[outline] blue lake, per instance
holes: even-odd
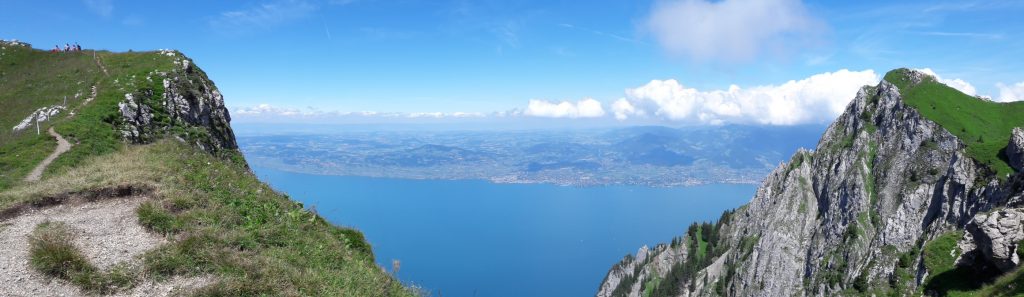
[[[256,167],[254,171],[264,181],[317,211],[331,222],[360,229],[372,244],[379,264],[390,269],[392,259],[400,260],[401,266],[398,276],[404,282],[422,287],[437,296],[593,296],[609,268],[627,254],[633,253],[641,246],[670,241],[672,237],[682,234],[691,222],[717,219],[724,210],[737,207],[748,201],[755,191],[755,186],[721,184],[679,188],[652,188],[636,186],[619,186],[580,188],[538,184],[495,184],[484,181],[415,180],[309,175]]]

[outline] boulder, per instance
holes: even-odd
[[[1017,127],[1012,130],[1010,140],[1007,148],[1006,149],[1006,153],[1011,167],[1018,171],[1024,171],[1024,129]]]
[[[966,227],[967,232],[961,245],[965,254],[971,254],[970,258],[974,263],[961,263],[961,265],[970,264],[977,266],[988,266],[978,264],[990,264],[1004,272],[1014,269],[1021,262],[1017,252],[1018,245],[1024,238],[1024,210],[1018,209],[1004,209],[988,214],[978,214]]]

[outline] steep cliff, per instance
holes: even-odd
[[[891,72],[876,86],[863,87],[849,105],[824,134],[814,151],[800,151],[768,175],[750,202],[714,225],[716,244],[722,251],[713,259],[703,259],[694,269],[688,259],[674,264],[684,273],[647,268],[659,252],[629,257],[611,269],[597,296],[773,296],[857,294],[900,295],[921,292],[932,294],[973,290],[996,274],[990,267],[1008,270],[1020,262],[1013,253],[1020,234],[1004,230],[1022,228],[1016,213],[990,216],[1006,219],[987,219],[979,214],[1020,204],[1023,183],[1015,157],[1021,132],[1010,129],[1024,119],[1020,104],[1000,104],[968,96],[936,82],[934,78],[915,70],[899,69]],[[681,238],[683,248],[703,247],[703,239],[688,235]],[[975,226],[1009,226],[997,230]],[[656,247],[653,251],[684,252]],[[667,287],[666,282],[681,283]]]

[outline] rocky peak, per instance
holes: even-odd
[[[176,137],[212,153],[227,149],[237,149],[237,144],[230,123],[230,115],[224,104],[223,97],[212,81],[188,58],[176,51],[162,50],[157,54],[171,58],[174,68],[167,71],[154,71],[147,80],[161,80],[162,91],[142,90],[125,94],[125,100],[119,103],[122,119],[121,132],[124,138],[135,143],[144,143],[152,141],[165,134],[172,134]]]
[[[1004,238],[1009,244],[991,244],[991,258],[1015,265],[1016,235],[998,226],[1013,226],[1011,215],[999,216],[996,223],[988,224],[988,217],[978,222],[975,215],[995,210],[1020,199],[1022,182],[1019,174],[1003,182],[968,154],[963,141],[939,124],[930,120],[906,101],[901,91],[935,79],[926,73],[908,69],[889,71],[879,85],[863,87],[840,116],[828,127],[814,151],[798,151],[789,163],[781,165],[768,175],[749,203],[735,212],[734,219],[721,227],[721,245],[731,248],[714,262],[717,268],[709,267],[694,276],[681,294],[688,296],[728,295],[745,296],[835,295],[848,290],[867,292],[870,287],[910,293],[924,285],[930,273],[920,252],[926,243],[949,232],[958,232],[968,224],[977,224],[982,231],[978,238]],[[658,250],[652,250],[647,258],[658,258]]]
[[[924,82],[936,80],[934,76],[921,70],[905,68],[899,68],[887,72],[883,80],[894,84],[904,89],[906,88],[915,86]]]

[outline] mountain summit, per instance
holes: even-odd
[[[864,86],[825,133],[813,151],[802,150],[767,176],[749,204],[723,214],[718,222],[691,225],[687,234],[652,248],[644,247],[611,268],[596,296],[820,296],[853,295],[900,296],[917,294],[944,295],[960,292],[995,295],[1007,293],[1021,277],[1016,267],[1024,253],[1017,247],[1024,238],[1022,209],[1024,154],[1024,120],[1024,103],[998,103],[964,94],[917,70],[897,69],[887,73],[878,86]]]

